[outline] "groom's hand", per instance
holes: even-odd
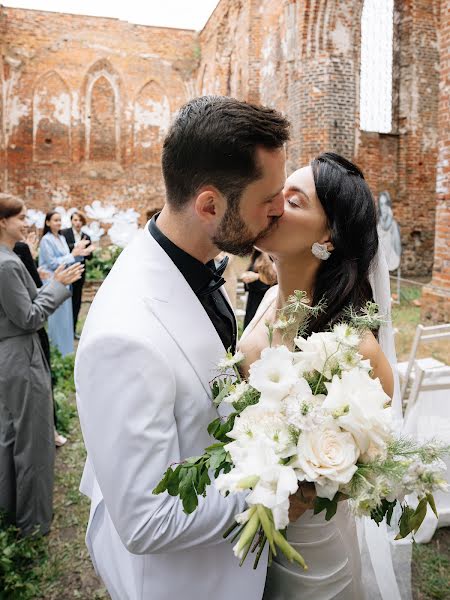
[[[289,517],[290,522],[296,522],[306,510],[313,509],[316,493],[314,483],[302,482],[299,487],[296,493],[290,496]]]

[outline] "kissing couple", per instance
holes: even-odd
[[[361,170],[340,155],[326,152],[286,177],[286,144],[289,139],[289,123],[278,111],[225,97],[205,96],[188,101],[179,111],[165,139],[162,154],[162,168],[166,191],[165,206],[123,251],[96,296],[88,314],[78,350],[75,369],[78,409],[88,456],[80,489],[92,500],[86,540],[96,570],[114,600],[295,600],[361,600],[365,598],[356,520],[345,501],[341,502],[336,517],[327,522],[322,514],[312,514],[313,493],[307,484],[290,499],[290,522],[286,537],[311,566],[307,572],[277,557],[267,571],[267,555],[254,571],[250,560],[241,567],[223,533],[233,523],[234,515],[245,509],[245,493],[223,497],[212,485],[193,514],[185,514],[177,497],[151,492],[168,466],[200,453],[212,442],[206,426],[219,415],[210,395],[210,383],[216,375],[216,366],[227,350],[234,352],[238,344],[236,319],[223,287],[223,264],[217,268],[213,260],[221,251],[245,257],[255,246],[272,256],[280,283],[270,289],[239,343],[245,355],[244,372],[268,344],[266,329],[294,290],[305,290],[314,305],[324,301],[325,309],[310,321],[308,333],[325,330],[342,318],[348,308],[360,309],[375,298],[374,271],[388,287],[387,269],[379,254],[375,204]],[[394,378],[389,356],[383,352],[381,335],[366,334],[359,349],[390,398],[394,397]],[[389,594],[378,593],[381,598],[399,598],[394,575]],[[382,554],[386,580],[391,572],[389,555]]]

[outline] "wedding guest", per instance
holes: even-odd
[[[22,261],[28,272],[32,278],[37,288],[43,287],[43,279],[48,279],[50,274],[42,268],[38,269],[35,260],[37,256],[36,241],[36,234],[32,235],[30,234],[26,237],[26,241],[18,241],[14,246],[14,252]],[[41,327],[37,331],[44,355],[49,368],[53,401],[54,427],[55,446],[60,447],[64,445],[67,441],[66,437],[57,432],[57,428],[56,409],[53,394],[53,376],[51,372],[51,361],[50,342],[45,327]]]
[[[26,232],[25,221],[26,210],[23,200],[0,192],[0,510],[4,511],[25,537],[37,529],[44,535],[49,532],[52,517],[53,473],[55,447],[50,372],[37,332],[44,324],[50,314],[71,295],[67,287],[81,276],[83,267],[77,264],[65,269],[63,265],[57,268],[51,281],[38,290],[33,280],[21,260],[13,251],[16,242],[22,240]]]
[[[76,243],[86,239],[90,244],[91,253],[81,258],[80,262],[83,264],[92,257],[92,253],[95,248],[91,243],[91,237],[82,231],[82,229],[87,223],[86,216],[80,211],[78,210],[71,215],[71,227],[64,229],[60,232],[65,238],[70,251],[72,251]],[[82,300],[82,292],[85,281],[85,270],[81,278],[81,279],[72,285],[72,305],[73,323],[74,337],[79,340],[79,337],[76,333],[77,322]]]
[[[51,211],[46,214],[44,230],[40,245],[39,258],[39,266],[52,273],[61,265],[67,266],[76,262],[82,263],[82,259],[91,253],[88,240],[81,240],[74,245],[72,251],[70,251],[65,237],[60,234],[61,226],[61,215],[55,211]],[[48,319],[48,332],[51,343],[56,346],[63,356],[73,352],[74,347],[72,302],[69,297]]]
[[[244,330],[253,318],[264,296],[270,287],[277,283],[277,279],[276,272],[272,262],[267,254],[255,249],[252,254],[249,269],[241,275],[241,279],[244,283],[248,294],[245,318],[244,319]]]

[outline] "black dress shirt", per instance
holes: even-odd
[[[214,261],[212,260],[205,264],[192,256],[177,246],[163,234],[157,225],[156,221],[159,213],[150,220],[149,229],[152,236],[163,249],[184,277],[202,305],[215,328],[226,350],[235,351],[237,333],[234,312],[219,289],[225,282],[222,276],[227,260],[216,268]]]

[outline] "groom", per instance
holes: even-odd
[[[224,499],[212,485],[194,513],[186,515],[179,500],[166,494],[155,496],[151,492],[169,465],[201,453],[211,442],[206,425],[218,416],[210,395],[209,383],[216,374],[215,366],[228,348],[235,349],[237,323],[223,288],[222,269],[215,269],[213,260],[220,250],[239,255],[249,254],[256,240],[273,227],[283,212],[282,190],[285,179],[285,144],[289,135],[289,124],[277,111],[224,97],[203,97],[192,100],[181,108],[165,140],[161,159],[167,195],[165,206],[122,253],[92,303],[78,350],[75,371],[79,414],[88,456],[80,490],[92,499],[86,540],[92,560],[113,600],[261,600],[267,568],[263,560],[256,571],[250,559],[240,568],[230,545],[221,535],[244,508],[244,496],[234,495]]]

